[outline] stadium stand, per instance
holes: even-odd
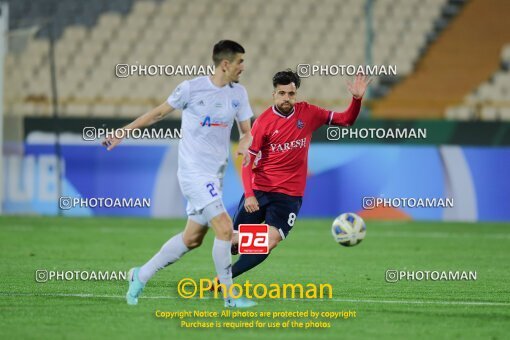
[[[461,105],[449,107],[446,111],[446,118],[456,120],[497,120],[510,121],[510,103],[509,99],[510,91],[510,43],[502,49],[501,56],[501,66],[499,70],[495,72],[489,80],[483,83],[465,97]]]
[[[6,87],[5,102],[7,114],[51,116],[51,94],[48,52],[48,30],[44,27],[49,18],[55,18],[55,50],[60,116],[133,117],[161,102],[183,78],[163,76],[134,76],[120,79],[115,76],[115,64],[176,64],[199,65],[210,64],[210,49],[215,42],[223,38],[238,40],[247,48],[246,69],[241,82],[247,87],[255,111],[259,112],[271,102],[271,77],[276,71],[301,64],[366,64],[365,47],[366,33],[364,0],[322,0],[320,4],[304,0],[281,0],[268,7],[266,1],[256,0],[243,3],[233,0],[220,0],[212,2],[189,0],[155,1],[151,0],[70,1],[43,0],[35,2],[27,0],[11,0],[11,30],[37,25],[42,27],[35,36],[29,37],[24,51],[9,51],[6,62]],[[374,38],[372,64],[397,65],[399,79],[411,79],[417,62],[445,24],[445,9],[457,8],[464,1],[432,0],[378,0],[374,2],[373,15]],[[335,109],[343,108],[348,101],[348,92],[341,77],[314,77],[305,79],[300,94],[301,98]],[[384,97],[390,89],[394,79],[375,78],[373,93],[375,97]],[[398,87],[387,98],[392,98]]]
[[[420,60],[414,73],[403,81],[395,86],[385,98],[374,104],[373,116],[377,118],[443,118],[447,107],[461,103],[464,97],[489,78],[500,66],[500,55],[502,46],[510,41],[510,30],[507,29],[508,13],[510,13],[510,2],[505,0],[472,0],[467,2],[463,8]],[[459,115],[468,119],[466,109],[462,108]]]

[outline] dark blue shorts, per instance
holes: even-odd
[[[302,197],[290,196],[282,193],[270,192],[266,192],[254,190],[255,196],[259,204],[259,210],[250,214],[245,210],[244,203],[245,203],[244,194],[241,198],[238,208],[234,216],[234,230],[238,230],[239,224],[259,224],[264,222],[269,225],[276,227],[284,240],[292,228],[294,224],[302,204]]]

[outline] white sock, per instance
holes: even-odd
[[[212,251],[213,258],[216,270],[220,283],[225,285],[228,293],[230,287],[233,283],[232,274],[232,269],[231,246],[231,241],[220,240],[215,238]]]
[[[181,233],[174,236],[164,244],[158,253],[153,256],[150,260],[141,267],[138,276],[140,281],[145,284],[157,271],[177,261],[183,255],[189,250],[184,243],[182,237],[182,233]]]

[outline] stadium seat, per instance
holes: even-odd
[[[508,100],[510,92],[510,71],[504,66],[504,62],[510,57],[510,45],[505,45],[501,51],[501,63],[502,67],[494,73],[490,79],[481,84],[464,98],[464,103],[461,105],[480,108],[480,115],[483,120],[497,120],[499,119],[506,120],[510,119],[508,115],[510,106],[510,101]]]
[[[92,0],[86,3],[74,0],[65,1],[43,0],[37,2],[26,0],[8,0],[12,7],[12,28],[22,27],[22,19],[35,22],[45,13],[57,12],[56,61],[61,105],[72,110],[71,116],[81,113],[85,115],[129,114],[137,110],[129,110],[129,104],[123,104],[117,111],[117,103],[129,97],[132,103],[160,102],[184,77],[136,77],[132,86],[130,80],[115,78],[115,64],[153,63],[158,64],[210,64],[211,45],[221,38],[238,39],[247,48],[246,71],[242,78],[254,103],[266,103],[270,98],[270,80],[274,72],[303,63],[336,64],[362,64],[366,62],[365,49],[366,27],[364,2],[355,0],[324,0],[319,7],[305,0],[282,0],[268,6],[264,0],[254,0],[240,4],[233,0],[220,0],[214,4],[193,0],[116,0],[108,1]],[[373,16],[375,32],[373,47],[373,63],[397,64],[399,73],[405,76],[412,72],[446,0],[407,1],[374,0]],[[9,64],[24,71],[18,73],[6,72],[7,82],[20,87],[34,78],[43,83],[49,82],[48,34],[44,30],[29,40],[26,50],[19,58],[9,58]],[[349,97],[345,84],[345,77],[316,77],[305,79],[302,93],[332,104],[332,109],[341,109]],[[8,89],[6,102],[13,111],[25,114],[27,107],[22,107],[24,100]],[[24,97],[47,95],[49,91],[27,85],[22,91],[34,91]],[[94,105],[90,101],[100,95],[111,97],[111,102]],[[42,109],[38,113],[43,114],[48,110]]]

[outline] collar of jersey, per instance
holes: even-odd
[[[286,116],[278,112],[278,111],[275,106],[274,104],[272,107],[273,113],[283,118],[286,118],[287,119],[291,117],[295,112],[295,107],[293,107],[292,112],[288,115]]]
[[[219,90],[222,89],[231,84],[232,83],[229,83],[223,86],[224,87],[219,87],[213,83],[210,77],[208,75],[207,77],[208,83],[215,89]]]

